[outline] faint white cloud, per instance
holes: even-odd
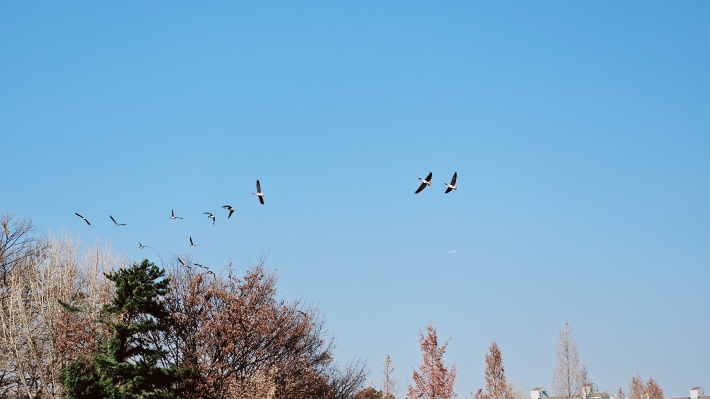
[[[453,250],[448,253],[453,253],[457,252],[457,250]]]

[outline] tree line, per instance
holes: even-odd
[[[426,333],[420,332],[421,363],[417,370],[413,370],[412,383],[407,384],[407,399],[451,399],[459,397],[453,387],[456,377],[456,364],[448,365],[442,359],[449,341],[442,345],[438,344],[437,330],[431,323],[427,328]],[[556,367],[552,379],[553,395],[561,399],[588,399],[597,393],[591,389],[592,382],[588,369],[579,356],[577,343],[574,338],[571,326],[567,323],[560,329],[557,345]],[[527,393],[523,392],[516,383],[507,381],[501,350],[496,342],[492,341],[485,355],[484,387],[469,395],[469,399],[526,399],[530,397]],[[621,388],[614,392],[607,392],[610,396],[614,394],[619,399],[664,399],[663,390],[655,379],[650,377],[645,381],[638,372],[630,379],[628,394]],[[390,382],[396,380],[390,358],[387,356],[383,364],[381,390],[370,387],[361,393],[360,399],[396,399],[397,387]]]
[[[393,363],[388,354],[383,361],[379,386],[364,386],[369,372],[364,362],[357,360],[341,365],[333,359],[334,338],[327,332],[318,308],[297,300],[280,299],[277,275],[264,267],[264,260],[240,273],[229,263],[219,276],[194,267],[191,257],[176,257],[159,267],[147,260],[135,264],[96,243],[83,250],[80,241],[69,236],[49,238],[36,235],[32,220],[4,214],[0,218],[0,398],[183,398],[187,399],[252,398],[394,399],[401,397]],[[450,399],[458,396],[454,387],[457,374],[456,364],[448,364],[444,359],[449,340],[440,343],[437,328],[431,324],[419,333],[421,360],[406,384],[407,399]],[[584,388],[591,380],[586,365],[580,359],[570,324],[566,323],[559,331],[556,366],[551,385],[557,397],[587,399],[590,392]],[[469,399],[524,399],[528,397],[516,384],[507,380],[500,346],[493,340],[485,356],[484,387],[469,395]],[[638,373],[630,380],[628,397],[622,388],[613,393],[620,399],[663,399],[663,391],[655,379],[644,380]]]
[[[281,300],[276,275],[264,267],[263,261],[240,273],[229,263],[223,275],[208,274],[190,266],[190,257],[175,258],[160,267],[146,260],[135,264],[96,244],[83,251],[79,241],[70,237],[48,238],[37,235],[30,219],[17,219],[9,214],[0,215],[0,398],[172,398],[201,399],[224,398],[297,398],[351,399],[363,390],[368,370],[358,359],[345,364],[336,363],[333,354],[335,340],[326,330],[318,308],[296,300]]]

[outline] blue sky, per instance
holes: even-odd
[[[243,269],[268,252],[268,265],[280,273],[282,293],[319,305],[338,344],[337,357],[344,362],[357,355],[368,361],[377,380],[379,364],[388,352],[398,372],[402,395],[419,357],[416,332],[432,320],[443,337],[452,337],[448,356],[459,367],[458,389],[461,397],[483,386],[484,354],[492,337],[500,344],[508,376],[526,390],[542,385],[551,388],[557,331],[569,319],[592,378],[603,389],[625,388],[636,371],[657,378],[668,397],[686,396],[693,385],[710,388],[707,289],[710,272],[710,24],[709,2],[544,2],[338,2],[208,2],[124,2],[120,4],[7,2],[0,4],[0,127],[4,182],[0,209],[31,217],[43,232],[70,232],[86,241],[99,239],[134,258],[190,254],[217,270],[230,258]],[[433,185],[417,196],[414,191],[427,172],[434,172]],[[444,196],[444,183],[457,171],[459,191]],[[257,177],[266,195],[263,207],[252,194]],[[230,221],[220,205],[237,207]],[[218,216],[215,226],[201,213],[206,210]],[[73,214],[78,211],[93,223],[89,228]],[[168,220],[171,207],[184,221]],[[108,215],[129,226],[115,228]],[[189,249],[188,236],[203,246]],[[137,241],[152,247],[140,252]]]

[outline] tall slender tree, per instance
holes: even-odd
[[[580,390],[580,364],[577,344],[573,337],[572,328],[566,320],[564,327],[560,329],[559,333],[557,353],[557,364],[552,383],[553,389],[556,395],[568,398],[579,394]]]
[[[103,306],[97,321],[107,327],[112,337],[102,346],[103,351],[86,356],[81,356],[67,366],[62,372],[61,380],[64,386],[66,399],[95,398],[99,397],[115,399],[143,399],[174,398],[170,388],[179,380],[190,374],[188,369],[175,367],[169,368],[158,367],[158,361],[167,354],[162,348],[149,344],[147,337],[150,332],[161,328],[158,323],[169,316],[163,298],[169,291],[170,278],[163,278],[166,272],[145,259],[141,264],[135,264],[131,267],[106,274],[106,278],[115,283],[115,295],[112,302]],[[82,310],[62,301],[63,306],[70,311]]]
[[[488,399],[509,399],[508,390],[503,362],[501,352],[496,342],[494,340],[490,345],[488,353],[485,355],[486,367],[485,374],[486,386],[484,396]]]
[[[397,393],[398,389],[398,382],[396,378],[394,368],[391,359],[388,353],[382,365],[383,366],[382,373],[382,395],[383,399],[394,399]]]
[[[457,396],[453,388],[456,376],[456,365],[446,366],[443,360],[443,355],[445,354],[448,341],[442,346],[439,346],[437,334],[437,330],[431,323],[427,327],[426,335],[420,331],[419,339],[422,356],[422,362],[419,367],[419,371],[414,370],[413,375],[414,385],[408,384],[408,399],[447,399],[456,398]]]

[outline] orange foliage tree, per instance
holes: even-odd
[[[413,385],[408,383],[408,398],[413,399],[447,399],[456,398],[457,396],[454,390],[454,384],[456,376],[456,368],[455,364],[448,367],[443,360],[443,355],[445,354],[448,341],[442,346],[439,346],[437,334],[437,330],[431,323],[427,327],[426,335],[420,331],[419,335],[419,339],[422,356],[422,362],[419,367],[419,371],[413,370]]]
[[[649,377],[648,381],[645,381],[637,371],[637,375],[632,378],[629,384],[629,399],[663,399],[664,397],[663,391],[657,382],[653,377]]]
[[[167,307],[173,317],[164,326],[164,330],[151,337],[168,349],[167,363],[195,368],[196,377],[184,383],[179,390],[180,397],[187,399],[204,399],[230,397],[275,398],[352,397],[361,389],[366,376],[365,367],[357,362],[343,368],[336,367],[332,357],[333,340],[326,335],[322,319],[315,308],[306,306],[298,300],[289,302],[278,299],[277,277],[260,264],[248,270],[241,276],[236,275],[228,264],[226,276],[217,276],[195,271],[189,259],[182,258],[185,266],[175,265],[170,273],[172,281],[170,294],[166,297]]]

